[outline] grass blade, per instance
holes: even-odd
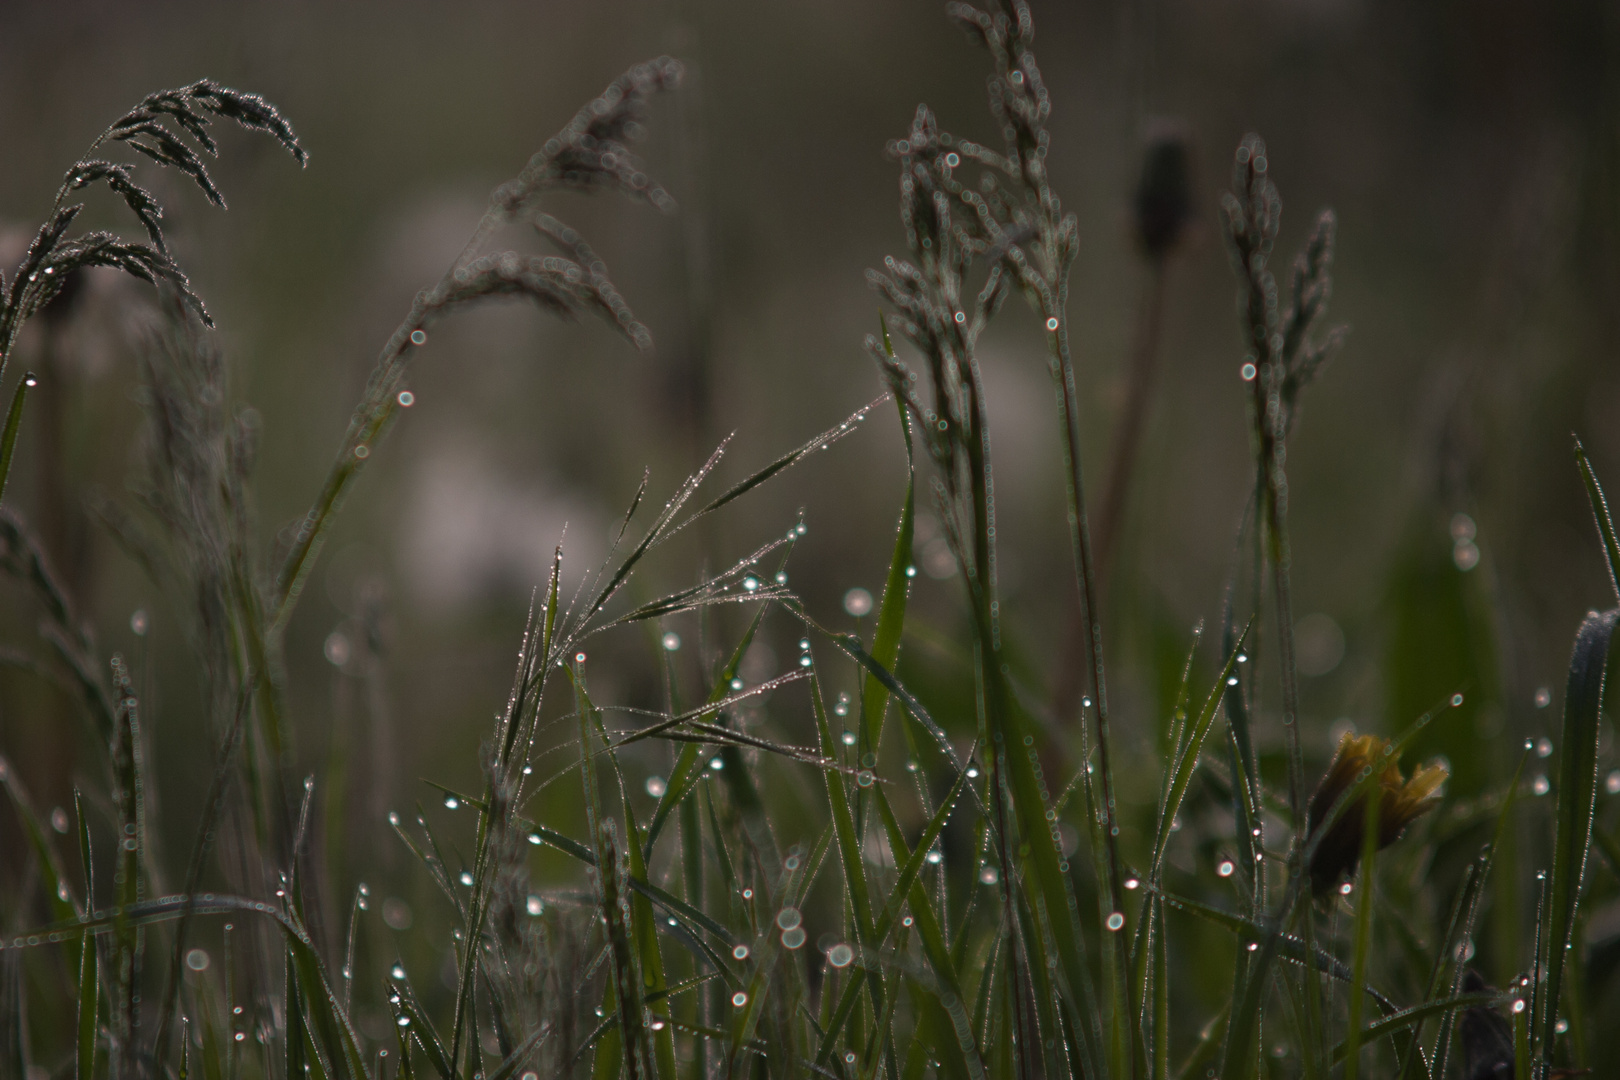
[[[907,482],[892,556],[881,600],[871,651],[874,661],[890,671],[896,670],[904,626],[911,577],[917,573],[912,561],[915,507],[915,470],[910,419],[903,403],[896,400],[907,456]],[[867,672],[862,700],[862,726],[863,752],[877,753],[881,743],[882,730],[888,702],[888,690],[876,676]]]
[[[1597,755],[1606,672],[1616,646],[1613,630],[1620,613],[1620,608],[1586,617],[1577,634],[1567,682],[1558,770],[1558,801],[1547,915],[1547,933],[1543,952],[1546,974],[1545,992],[1535,1019],[1543,1059],[1550,1063],[1555,1043],[1559,1004],[1567,958],[1566,948],[1574,932],[1576,911],[1590,845],[1597,790]]]
[[[1587,491],[1596,526],[1601,538],[1609,579],[1618,599],[1620,599],[1620,577],[1616,577],[1620,569],[1620,546],[1605,495],[1597,479],[1581,442],[1577,437],[1574,447],[1576,462]]]
[[[0,432],[0,498],[2,498],[11,466],[27,391],[38,383],[36,377],[32,372],[27,372],[17,385],[7,414],[3,432]]]

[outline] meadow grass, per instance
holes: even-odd
[[[205,82],[148,96],[72,167],[0,306],[0,379],[24,326],[84,267],[111,266],[155,284],[161,296],[140,363],[147,420],[134,506],[102,505],[99,519],[167,594],[189,610],[215,760],[185,859],[156,857],[141,709],[125,660],[103,655],[24,519],[0,509],[0,565],[32,598],[40,640],[4,660],[73,694],[103,747],[104,782],[56,820],[4,759],[0,771],[22,838],[0,889],[0,1075],[33,1077],[453,1078],[823,1076],[843,1078],[1401,1076],[1619,1075],[1604,1027],[1614,956],[1586,940],[1587,913],[1620,894],[1620,847],[1599,818],[1605,673],[1620,607],[1591,614],[1577,630],[1552,776],[1526,773],[1545,752],[1527,745],[1480,791],[1449,793],[1447,764],[1412,760],[1475,688],[1459,687],[1390,738],[1347,734],[1333,747],[1301,725],[1291,597],[1287,454],[1304,391],[1345,339],[1327,326],[1335,220],[1321,215],[1282,292],[1269,266],[1282,211],[1263,141],[1239,145],[1222,219],[1236,274],[1254,472],[1214,633],[1193,632],[1169,715],[1122,718],[1157,737],[1151,761],[1119,741],[1109,703],[1099,564],[1089,533],[1069,287],[1080,240],[1047,175],[1050,111],[1026,4],[1005,0],[995,11],[947,7],[987,56],[995,147],[952,135],[926,106],[887,151],[899,169],[904,253],[868,275],[886,310],[867,345],[888,393],[719,493],[709,490],[725,445],[660,504],[642,484],[606,558],[571,596],[562,591],[563,547],[530,605],[510,693],[480,746],[475,790],[430,783],[390,825],[446,913],[405,925],[319,843],[348,766],[303,774],[290,737],[282,640],[336,515],[411,395],[409,362],[436,322],[484,299],[522,298],[560,317],[593,313],[640,351],[653,343],[585,239],[543,208],[552,191],[615,191],[663,211],[674,204],[633,153],[649,97],[680,82],[680,65],[662,58],[623,74],[496,192],[471,239],[440,280],[422,291],[383,348],[311,510],[278,544],[261,541],[250,492],[258,438],[250,412],[231,409],[226,363],[206,330],[208,314],[164,245],[161,208],[125,166],[91,156],[117,144],[186,175],[223,206],[204,162],[212,117],[265,133],[304,161],[294,129],[262,99]],[[1003,630],[1018,624],[998,592],[995,474],[978,340],[1011,298],[1045,331],[1071,537],[1078,698],[1049,707],[1018,674]],[[639,577],[653,551],[864,424],[897,424],[909,461],[882,595],[850,600],[861,633],[819,622],[788,583],[793,549],[811,541],[801,519],[683,587],[658,592]],[[953,661],[972,690],[971,724],[952,723],[903,663],[919,495],[941,522],[958,570],[964,631]],[[591,652],[603,634],[644,638],[664,707],[634,708],[593,696]],[[103,184],[146,229],[146,243],[69,231],[81,208],[69,196]],[[743,662],[766,620],[795,627],[800,646],[785,674],[748,683]],[[1576,445],[1612,584],[1620,550],[1599,481]],[[0,443],[0,493],[13,459],[32,375],[18,375]],[[1137,435],[1116,443],[1105,548],[1115,539]],[[1161,216],[1140,226],[1156,272],[1175,233]],[[492,248],[509,228],[532,230],[556,255]],[[1188,213],[1172,166],[1169,194],[1139,206]],[[1154,785],[1152,799],[1121,797],[1124,777]],[[1129,409],[1137,425],[1153,382],[1147,374]]]

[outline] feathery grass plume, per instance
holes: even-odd
[[[147,282],[171,286],[206,323],[209,319],[200,299],[191,291],[187,277],[168,254],[161,227],[162,209],[150,192],[135,183],[131,166],[92,157],[103,146],[114,142],[191,178],[210,201],[223,209],[225,200],[207,170],[203,156],[187,142],[187,135],[209,156],[217,156],[219,147],[208,131],[213,116],[233,121],[247,129],[270,134],[303,165],[308,157],[289,124],[271,104],[258,96],[224,87],[205,79],[190,86],[152,93],[98,136],[81,159],[67,170],[48,215],[8,284],[0,273],[0,373],[1,377],[23,323],[57,296],[75,270],[95,266],[111,266]],[[67,234],[84,205],[67,201],[77,191],[100,183],[119,196],[143,226],[150,243],[128,243],[107,232],[96,231],[69,238]]]
[[[1377,848],[1382,849],[1397,841],[1413,820],[1436,807],[1440,801],[1439,788],[1449,775],[1444,764],[1436,762],[1419,768],[1408,779],[1402,776],[1397,759],[1384,755],[1390,741],[1374,735],[1354,736],[1347,732],[1342,736],[1329,767],[1308,802],[1307,829],[1312,836],[1329,811],[1364,771],[1380,768]],[[1365,795],[1353,802],[1318,841],[1309,866],[1313,895],[1324,896],[1355,871],[1362,848]]]
[[[1136,1037],[1120,937],[1104,934],[1108,1007],[1104,1019],[1088,1001],[1090,977],[1080,956],[1083,943],[1075,897],[1046,807],[1040,769],[1015,747],[1029,724],[1012,693],[1004,670],[996,564],[995,494],[982,382],[976,352],[979,336],[1011,291],[1022,292],[1046,327],[1050,371],[1058,389],[1072,544],[1095,713],[1100,793],[1091,803],[1100,888],[1099,923],[1124,918],[1100,624],[1080,468],[1078,410],[1066,310],[1070,270],[1078,245],[1076,217],[1063,211],[1047,174],[1050,99],[1032,50],[1033,20],[1023,0],[1005,0],[993,14],[958,2],[946,12],[990,53],[989,104],[1004,143],[998,150],[945,132],[927,106],[919,106],[908,136],[890,143],[889,154],[901,165],[901,216],[911,260],[885,259],[885,269],[867,274],[893,310],[888,326],[920,352],[925,380],[872,337],[866,343],[896,395],[908,408],[937,470],[941,514],[969,596],[983,705],[980,736],[989,752],[992,844],[999,852],[1005,932],[1012,936],[1006,956],[1020,1067],[1031,1068],[1038,1053],[1037,1014],[1048,1031],[1058,1023],[1047,984],[1047,951],[1063,988],[1055,1001],[1088,1071],[1099,1067],[1092,1042],[1108,1024],[1106,1057],[1115,1072],[1128,1068]],[[1021,875],[1013,856],[1016,832],[1034,853],[1032,876]],[[1027,924],[1018,913],[1026,902],[1044,915],[1039,924]],[[977,263],[985,267],[976,293],[968,281]]]

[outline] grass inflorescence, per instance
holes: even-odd
[[[565,594],[562,545],[530,605],[510,691],[479,748],[477,787],[459,791],[430,778],[415,809],[389,813],[393,834],[448,915],[410,927],[317,843],[344,766],[304,773],[292,739],[282,641],[335,517],[411,396],[410,362],[436,323],[484,299],[518,298],[560,317],[594,314],[643,354],[654,342],[585,238],[546,209],[555,191],[616,192],[664,212],[675,204],[633,152],[652,95],[678,85],[682,67],[667,57],[631,68],[497,190],[462,253],[416,299],[384,345],[310,510],[274,544],[262,543],[252,496],[257,415],[231,406],[227,370],[203,306],[164,243],[161,209],[130,167],[91,156],[118,145],[187,176],[216,204],[209,118],[230,119],[306,159],[291,126],[264,100],[205,81],[144,98],[70,168],[32,245],[0,291],[0,377],[21,331],[83,267],[112,266],[158,287],[140,363],[146,426],[130,499],[100,499],[97,520],[185,611],[207,705],[213,764],[188,850],[157,854],[142,706],[125,659],[103,653],[27,522],[0,509],[0,568],[28,593],[39,622],[38,646],[3,658],[72,694],[102,747],[103,782],[47,816],[4,758],[0,778],[25,844],[5,876],[0,969],[0,1075],[515,1080],[544,1076],[901,1078],[1542,1076],[1605,1063],[1601,981],[1613,959],[1587,948],[1587,911],[1620,890],[1620,853],[1597,804],[1605,679],[1619,607],[1591,615],[1577,631],[1565,699],[1550,813],[1522,797],[1528,746],[1510,777],[1477,799],[1447,800],[1445,763],[1416,760],[1414,746],[1463,703],[1463,686],[1391,737],[1345,734],[1331,747],[1301,722],[1290,574],[1288,454],[1305,390],[1346,339],[1324,323],[1332,282],[1334,216],[1320,215],[1283,293],[1269,267],[1283,207],[1263,141],[1243,140],[1221,216],[1235,272],[1254,473],[1216,634],[1193,633],[1171,716],[1122,718],[1162,730],[1158,760],[1144,764],[1110,709],[1100,588],[1153,383],[1148,339],[1106,492],[1101,552],[1090,537],[1070,288],[1080,237],[1048,174],[1051,109],[1027,4],[1005,0],[992,12],[953,2],[947,13],[986,53],[994,146],[952,134],[926,105],[887,150],[899,169],[903,253],[867,275],[885,310],[867,345],[887,394],[722,491],[707,493],[726,444],[660,503],[637,490],[603,563]],[[864,423],[898,425],[908,464],[884,586],[859,634],[823,623],[789,585],[790,558],[809,530],[796,518],[677,589],[642,586],[650,554]],[[1037,323],[1053,388],[1074,584],[1074,691],[1049,710],[1013,665],[998,566],[994,454],[978,343],[1010,299]],[[958,570],[971,727],[951,729],[902,666],[919,497],[936,513]],[[1161,138],[1139,198],[1157,321],[1164,263],[1191,213],[1184,142]],[[665,703],[649,710],[599,699],[591,655],[607,634],[647,637]],[[75,192],[101,184],[124,202],[147,241],[72,232]],[[787,673],[747,683],[743,663],[768,619],[801,637]],[[1493,989],[1474,953],[1486,913],[1510,911],[1533,883],[1533,918],[1492,938]],[[1576,446],[1612,584],[1620,552],[1598,477]],[[0,442],[0,494],[26,412],[31,376],[19,376]],[[1497,857],[1525,830],[1546,834],[1539,876]],[[532,230],[552,256],[491,247],[510,228]],[[1158,769],[1151,800],[1121,798],[1121,777]],[[220,963],[194,947],[206,927]],[[560,791],[579,813],[553,814]]]

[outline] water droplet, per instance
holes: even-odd
[[[1238,664],[1245,664],[1248,660],[1246,653],[1239,652],[1235,659]]]
[[[402,1028],[408,1027],[411,1022],[409,1017],[405,1016],[399,1016],[396,1021],[397,1025]]]
[[[920,767],[919,763],[914,760],[907,760],[906,767],[907,771],[915,773],[919,771]]]
[[[529,894],[526,903],[526,909],[529,915],[537,917],[543,914],[544,910],[544,903],[542,898],[537,894]]]
[[[574,660],[576,663],[583,664],[587,659],[587,654],[582,651],[575,654]]]
[[[364,460],[369,457],[370,451],[369,447],[365,444],[359,444],[354,447],[353,454],[356,459]]]
[[[739,961],[746,960],[750,953],[749,946],[745,944],[738,944],[732,950],[733,958]]]
[[[1512,1012],[1516,1014],[1524,1012],[1526,1007],[1526,1002],[1522,999],[1515,999],[1512,1005]]]
[[[1123,883],[1125,888],[1128,890],[1134,890],[1138,888],[1141,882],[1135,877],[1127,877]]]
[[[650,1029],[653,1031],[661,1031],[665,1026],[665,1021],[658,1019],[654,1019],[650,1025]]]
[[[149,619],[147,613],[144,609],[135,609],[130,618],[130,629],[135,635],[143,637],[147,634],[149,627]]]
[[[989,885],[995,884],[999,879],[999,874],[997,868],[987,865],[982,867],[979,872],[979,879],[982,884]]]
[[[1560,1018],[1555,1025],[1555,1030],[1559,1035],[1567,1032],[1569,1028],[1569,1025],[1567,1020]]]
[[[1124,926],[1125,918],[1122,913],[1115,911],[1108,916],[1105,924],[1108,930],[1116,932],[1120,930]]]
[[[191,970],[199,972],[206,970],[210,964],[210,958],[207,952],[200,948],[193,948],[186,953],[186,966]]]
[[[1246,947],[1248,951],[1252,952],[1257,951],[1258,947],[1258,943],[1254,942],[1250,942]]]
[[[1342,883],[1339,889],[1340,894],[1346,896],[1350,895],[1353,891],[1353,882],[1347,881]]]
[[[1464,572],[1470,571],[1478,565],[1481,556],[1479,548],[1472,541],[1465,540],[1455,543],[1453,551],[1453,561],[1458,570]]]
[[[930,850],[925,857],[926,862],[931,865],[938,865],[943,861],[943,856],[941,852],[937,850]]]
[[[392,977],[397,980],[402,980],[406,978],[406,971],[401,964],[396,963],[392,968],[390,973]]]
[[[760,584],[758,578],[751,575],[744,577],[742,582],[743,588],[749,592],[756,591]]]
[[[645,789],[648,795],[656,798],[660,798],[667,792],[667,784],[664,778],[656,775],[648,777],[645,782]]]
[[[966,776],[970,779],[975,779],[980,775],[978,767],[970,766],[966,771]]]
[[[796,871],[801,864],[799,855],[797,853],[788,855],[784,862],[785,869],[789,871]]]
[[[1543,737],[1536,742],[1535,749],[1537,756],[1544,759],[1552,755],[1554,747],[1552,742],[1549,738]]]
[[[813,662],[813,658],[807,654],[799,657],[799,666],[806,668],[812,667]]]
[[[1234,863],[1230,860],[1222,860],[1217,867],[1217,873],[1221,878],[1230,877],[1233,873],[1235,868]]]
[[[412,344],[419,346],[424,345],[427,338],[425,332],[420,329],[416,329],[410,335],[410,340]]]
[[[537,831],[529,834],[528,838],[530,843],[537,846],[542,843],[542,837]]]
[[[391,826],[398,826],[400,823],[400,818],[397,812],[391,811],[386,815]]]
[[[1257,374],[1256,366],[1252,363],[1246,362],[1240,367],[1240,375],[1243,381],[1248,382],[1254,380]]]
[[[1239,683],[1239,679],[1237,675],[1232,675],[1227,678],[1226,685],[1236,687]]]
[[[858,786],[863,788],[871,786],[874,782],[875,776],[869,769],[863,769],[856,773],[856,782]]]
[[[234,1034],[234,1040],[238,1042],[244,1041],[246,1037],[244,1032],[238,1032]]]
[[[454,810],[460,807],[460,801],[454,796],[447,795],[444,799],[444,805],[447,809]]]
[[[1463,703],[1464,699],[1462,694],[1458,693],[1453,695],[1450,700],[1451,707],[1460,707]]]
[[[1082,697],[1081,704],[1083,708],[1091,708],[1093,704],[1092,700],[1088,695]]]
[[[830,966],[840,969],[848,966],[853,960],[853,951],[850,946],[844,943],[837,943],[827,952],[827,959]]]
[[[966,320],[966,316],[964,312],[958,311],[954,313],[954,321],[959,324],[963,324]]]
[[[743,689],[744,685],[743,681],[739,678],[733,678],[730,682],[730,688],[734,691],[739,691]]]
[[[798,949],[805,943],[806,933],[801,927],[782,932],[781,940],[784,947],[791,950]]]
[[[710,759],[709,769],[717,771],[724,769],[724,760],[718,755]]]
[[[32,388],[38,386],[38,378],[34,374],[30,373],[25,376],[24,382],[25,386]]]
[[[1610,795],[1620,794],[1620,770],[1614,770],[1609,773],[1605,780],[1605,789]]]
[[[1537,775],[1532,782],[1532,790],[1536,796],[1545,796],[1550,790],[1550,782],[1545,775]]]
[[[807,526],[802,522],[798,522],[793,531],[799,536],[804,536],[807,531]]]
[[[471,887],[474,883],[474,877],[469,871],[463,871],[459,876],[458,880],[464,887]]]
[[[870,592],[860,587],[854,587],[847,591],[843,599],[843,606],[847,613],[857,618],[865,617],[873,610],[873,598]]]
[[[1550,691],[1547,687],[1543,686],[1535,690],[1533,701],[1536,708],[1545,708],[1551,703],[1551,696]]]
[[[744,900],[751,900],[754,894],[752,888],[745,888],[741,890],[741,895]]]
[[[401,390],[397,396],[397,401],[400,406],[404,408],[409,408],[413,406],[415,401],[414,394],[408,390]]]
[[[339,630],[334,630],[325,640],[323,650],[326,659],[333,665],[340,668],[346,665],[350,659],[352,654],[351,644],[346,634]]]
[[[63,807],[57,807],[52,810],[50,820],[52,828],[59,834],[66,834],[71,824],[69,816]]]
[[[734,1007],[740,1008],[746,1005],[749,996],[744,992],[740,991],[733,994],[731,1000]]]
[[[785,586],[788,582],[789,579],[786,571],[778,571],[774,576],[774,581],[779,585]]]
[[[908,565],[905,569],[905,574],[907,578],[915,578],[917,573],[917,569],[915,565]]]

